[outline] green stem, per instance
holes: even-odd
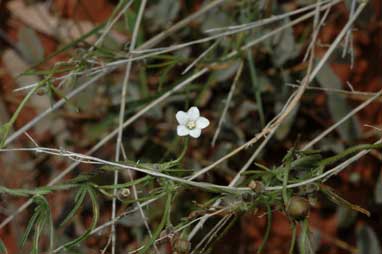
[[[267,205],[267,223],[266,230],[264,235],[263,240],[257,251],[257,254],[263,253],[262,252],[264,247],[269,237],[270,232],[272,223],[272,213],[271,206],[269,205]]]
[[[306,249],[309,248],[306,241],[309,240],[309,235],[308,237],[309,231],[309,224],[307,219],[305,219],[302,223],[301,241],[300,252],[301,254],[305,254],[306,253]]]
[[[290,245],[289,254],[293,254],[294,249],[296,240],[296,226],[294,222],[293,221],[291,225],[292,229],[292,237]]]
[[[0,148],[3,148],[4,145],[8,136],[10,130],[17,119],[19,115],[26,103],[35,92],[44,84],[45,84],[46,79],[41,81],[37,84],[37,85],[33,87],[19,104],[16,110],[13,114],[10,120],[2,126],[0,127],[2,127],[0,131],[4,133],[0,133]]]
[[[259,117],[260,119],[261,127],[264,127],[265,125],[265,120],[263,108],[262,104],[261,91],[261,87],[257,84],[259,84],[256,74],[256,71],[254,65],[253,57],[250,50],[247,50],[247,58],[249,63],[250,75],[254,90],[255,94],[256,103],[258,108]]]
[[[164,228],[166,224],[167,221],[168,223],[168,217],[170,213],[172,200],[172,193],[170,190],[167,194],[167,196],[164,213],[162,217],[161,221],[159,225],[153,234],[151,239],[139,253],[141,254],[146,253],[155,242]]]

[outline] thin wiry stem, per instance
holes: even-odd
[[[101,35],[94,44],[90,50],[90,51],[94,48],[98,46],[102,43],[106,36],[108,34],[115,24],[120,18],[127,10],[131,5],[133,2],[133,0],[129,0],[121,10],[114,18],[113,20],[109,20],[109,21],[106,26],[103,30]]]
[[[212,229],[207,233],[195,247],[191,253],[189,254],[200,253],[205,253],[205,247],[209,245],[215,236],[216,237],[219,232],[226,224],[232,217],[232,215],[226,215],[216,223]],[[204,245],[205,246],[204,248],[199,251],[197,251],[198,249],[202,247],[203,243]],[[205,245],[204,242],[205,242],[206,242]]]
[[[193,41],[178,45],[173,46],[138,56],[128,58],[108,63],[101,67],[92,68],[93,74],[103,70],[125,64],[130,61],[135,61],[147,59],[147,58],[170,52],[177,50],[196,44],[207,42],[218,38],[252,29],[250,26],[249,28],[226,32],[224,33]],[[277,34],[286,29],[314,16],[316,12],[316,9],[310,12],[285,25],[282,26],[254,40],[249,42],[240,48],[240,52],[247,49],[252,47],[257,44]],[[285,18],[284,14],[283,16],[274,18],[270,18],[268,22],[260,21],[256,26],[264,25],[264,23],[268,24],[276,21]],[[343,0],[336,0],[320,7],[320,11],[325,10],[338,3]],[[234,57],[239,54],[239,50],[235,50],[222,59],[224,61]],[[317,4],[312,5],[314,8]],[[137,50],[133,52],[136,54]]]
[[[342,53],[342,57],[344,58],[349,50],[349,47],[353,46],[350,44],[352,44],[351,42],[353,38],[352,37],[352,29],[349,29],[347,33],[345,38],[343,51]],[[349,15],[351,18],[354,14],[357,0],[352,0],[350,10]],[[352,68],[352,65],[351,66]]]
[[[235,76],[228,95],[226,101],[224,108],[219,121],[217,129],[213,137],[211,144],[213,146],[215,146],[215,143],[220,132],[220,130],[225,119],[230,104],[237,84],[242,72],[243,68],[243,62],[241,62]]]
[[[240,27],[233,29],[228,29],[228,31],[224,31],[220,33],[210,36],[180,44],[174,45],[168,47],[154,48],[142,50],[136,50],[131,53],[137,54],[141,54],[150,53],[160,54],[167,53],[172,51],[177,50],[194,45],[207,42],[213,40],[214,40],[231,35],[239,33],[259,27],[267,25],[275,22],[289,17],[306,11],[312,9],[316,8],[317,4],[314,4],[286,13],[274,16],[257,21],[242,25]],[[322,3],[327,3],[331,1],[328,0]]]
[[[307,86],[307,90],[324,91],[329,93],[333,93],[350,96],[368,97],[368,98],[372,97],[377,94],[374,92],[369,92],[357,91],[353,90],[351,91],[340,89],[333,88],[317,87],[313,86],[309,86],[308,88]],[[285,85],[295,88],[297,88],[300,86],[296,84],[289,84],[291,83]]]
[[[134,183],[131,187],[133,196],[136,201],[136,203],[137,207],[146,229],[148,233],[150,238],[152,238],[153,237],[152,232],[148,223],[147,218],[143,210],[143,207],[140,201],[139,200],[138,192],[135,184]],[[121,150],[123,158],[126,160],[128,160],[125,150],[123,146],[121,146]],[[130,182],[131,181],[135,180],[134,179],[131,171],[129,169],[127,173],[129,177]],[[155,251],[159,251],[155,242],[154,243],[154,247]],[[112,221],[115,221],[116,216],[113,219],[112,217]]]
[[[22,148],[0,149],[0,152],[30,151],[58,156],[68,158],[68,159],[87,164],[95,164],[107,166],[120,170],[132,170],[152,176],[167,179],[179,183],[207,190],[219,190],[223,192],[238,193],[249,190],[248,188],[236,188],[204,182],[197,182],[177,177],[163,173],[154,169],[149,169],[136,166],[127,165],[122,163],[115,162],[109,161],[95,157],[63,150],[58,149],[41,147],[35,148]]]
[[[380,91],[363,103],[361,104],[343,117],[342,119],[338,121],[323,132],[310,142],[304,146],[302,150],[306,150],[309,149],[336,128],[342,124],[364,108],[382,95],[382,90],[380,90]]]
[[[146,42],[139,48],[136,50],[140,50],[147,49],[155,45],[160,43],[163,39],[167,38],[170,34],[172,34],[188,24],[194,20],[207,13],[207,12],[223,3],[226,0],[214,0],[196,12],[190,15],[184,19],[175,24],[166,30],[160,33],[151,39]]]
[[[70,92],[63,98],[58,101],[53,105],[49,108],[44,111],[34,118],[29,122],[16,131],[7,138],[5,142],[5,146],[9,144],[25,132],[32,128],[34,126],[40,121],[48,115],[64,105],[67,102],[65,101],[72,98],[84,90],[91,85],[95,83],[101,78],[105,75],[102,73],[95,76],[88,81],[79,86]]]
[[[210,46],[201,54],[193,61],[192,62],[190,65],[186,67],[182,73],[183,76],[185,74],[194,66],[204,57],[213,49],[218,45],[219,41],[219,40],[216,41]]]
[[[120,154],[122,143],[123,129],[123,125],[126,105],[127,89],[130,76],[131,66],[132,68],[132,62],[128,62],[126,68],[125,74],[122,86],[121,102],[120,107],[119,122],[119,126],[116,145],[115,152],[115,161],[120,161]],[[135,47],[138,36],[139,29],[145,8],[146,6],[147,0],[142,0],[137,17],[135,23],[131,41],[129,51],[132,51]],[[111,245],[112,249],[112,254],[115,254],[116,246],[116,237],[115,224],[112,224],[111,231],[111,239],[112,237]],[[116,205],[117,201],[116,197],[117,191],[115,188],[113,192],[112,207],[112,221],[116,216]],[[118,185],[119,172],[116,170],[114,173],[114,185]],[[154,246],[157,253],[159,253],[158,249]]]
[[[315,25],[314,23],[315,28],[312,34],[312,38],[310,43],[306,51],[306,53],[303,59],[303,62],[306,62],[309,56],[309,52],[311,52],[312,48],[314,48],[315,45],[317,40],[320,29],[324,24],[330,12],[331,8],[328,8],[325,12],[319,23],[316,22],[318,22],[317,20],[319,15],[319,11],[317,7],[316,12],[315,21]]]

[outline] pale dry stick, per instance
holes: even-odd
[[[130,0],[114,18],[114,19],[108,22],[104,30],[103,30],[101,35],[90,49],[90,51],[91,51],[101,43],[103,43],[102,42],[106,36],[110,31],[115,24],[120,18],[127,10],[131,5],[133,2],[133,0]]]
[[[252,41],[241,47],[239,51],[237,50],[233,51],[221,60],[225,61],[237,55],[242,51],[247,49],[275,35],[280,32],[301,22],[315,15],[316,10],[311,12],[300,17],[293,21],[288,23],[264,35],[259,38]],[[131,57],[127,59],[119,60],[106,64],[102,67],[93,68],[91,74],[94,74],[109,68],[115,68],[115,67],[126,63],[130,61],[134,61],[143,60],[147,58],[165,53],[176,50],[181,48],[172,48],[171,50],[167,50],[151,53],[144,55],[136,57]],[[325,10],[338,3],[344,0],[337,0],[321,7],[320,10]]]
[[[213,49],[217,46],[220,41],[218,40],[216,41],[210,46],[201,54],[188,66],[186,67],[182,73],[183,76],[185,74],[194,66],[205,56]]]
[[[249,42],[241,47],[240,50],[236,50],[227,55],[226,57],[222,59],[223,61],[233,57],[237,55],[239,51],[243,51],[254,46],[256,44],[271,37],[280,32],[299,23],[316,15],[316,10],[314,10],[282,26],[276,29],[275,29],[268,33],[256,39]],[[320,11],[326,10],[339,3],[343,1],[344,0],[335,0],[323,6],[321,6]],[[313,5],[316,7],[317,3]]]
[[[276,15],[272,15],[272,17],[265,19],[257,21],[253,21],[248,23],[238,25],[234,25],[222,27],[211,28],[204,31],[204,32],[209,33],[223,31],[232,30],[236,30],[251,26],[263,21],[269,19],[280,17],[285,17],[307,11],[311,9],[316,8],[317,3],[313,3],[313,4],[308,5],[299,9],[289,12],[289,15],[288,13]],[[321,4],[325,4],[333,0],[325,0],[320,3]]]
[[[147,218],[143,210],[143,208],[141,203],[139,200],[138,192],[135,184],[132,184],[131,189],[132,187],[132,191],[133,197],[136,201],[136,204],[138,208],[138,210],[143,221],[145,227],[147,231],[150,238],[151,240],[153,237],[152,232],[149,225]],[[123,145],[121,145],[121,152],[123,157],[126,162],[128,159],[126,152]],[[130,170],[128,170],[127,175],[128,173],[129,180],[133,182],[134,180],[134,178]],[[156,243],[154,243],[154,247],[156,251],[159,251],[156,245]],[[111,220],[115,221],[115,217]]]
[[[132,62],[128,62],[126,68],[122,86],[121,102],[120,107],[119,122],[119,126],[116,145],[115,152],[115,161],[119,162],[120,158],[120,153],[122,144],[123,128],[124,117],[125,113],[127,92],[128,83],[130,78],[130,74],[132,66]],[[129,50],[132,51],[135,47],[138,35],[139,29],[142,19],[144,11],[146,6],[147,0],[142,0],[140,6],[138,14],[136,18]],[[112,244],[112,254],[115,254],[116,240],[116,233],[115,224],[112,224],[111,230]],[[117,189],[113,189],[112,210],[112,221],[116,216],[116,210],[117,198],[116,200]],[[118,184],[119,173],[117,169],[114,173],[114,185]],[[156,246],[154,246],[156,253],[160,253]]]
[[[176,229],[173,233],[177,233],[180,232],[186,228],[199,221],[202,217],[199,217],[183,225]],[[230,207],[225,207],[209,214],[212,216],[214,216],[226,211],[230,209]],[[167,238],[171,238],[171,235],[174,235],[172,234],[168,235],[164,235],[154,241],[157,242],[158,242],[163,240]],[[143,246],[140,247],[134,250],[127,252],[130,254],[136,253],[145,247]]]
[[[290,104],[291,104],[283,114],[272,120],[272,125],[268,128],[264,128],[261,132],[257,134],[250,140],[244,144],[229,153],[216,161],[210,165],[202,169],[193,175],[188,179],[192,180],[202,175],[218,165],[224,161],[235,155],[244,149],[252,145],[265,136],[276,126],[280,124],[287,116],[291,111],[302,95],[305,88],[316,76],[324,64],[335,49],[339,44],[346,32],[365,7],[367,3],[362,3],[358,8],[354,15],[348,22],[343,29],[339,34],[326,52],[322,59],[319,62],[312,71],[311,73],[299,88],[296,95],[293,99]],[[243,47],[245,48],[254,43],[252,42]]]
[[[244,192],[250,190],[249,188],[241,188],[243,187],[236,188],[204,182],[197,182],[174,176],[163,173],[154,169],[140,168],[142,167],[128,165],[121,163],[106,160],[96,157],[68,151],[58,149],[42,147],[35,148],[18,148],[0,149],[0,152],[5,152],[26,151],[47,154],[67,158],[76,162],[79,162],[87,164],[96,164],[106,166],[113,168],[117,168],[120,170],[131,170],[155,177],[167,179],[178,183],[207,190],[213,190],[235,194],[239,194]]]
[[[130,209],[119,215],[112,221],[112,220],[108,221],[94,229],[90,232],[89,236],[92,235],[97,234],[95,233],[101,234],[101,231],[108,227],[113,223],[117,222],[121,219],[133,213],[138,211],[138,207],[133,207],[135,208]],[[174,231],[174,233],[176,233],[180,232],[186,228],[197,222],[203,218],[199,217],[181,226]],[[213,212],[209,213],[211,217],[219,214],[231,209],[231,207],[227,206]],[[153,202],[154,202],[165,195],[160,193],[159,197],[146,201],[141,204],[143,208],[144,207],[147,206]],[[159,243],[158,242],[170,237],[169,235],[165,235],[155,240],[155,243]],[[56,253],[61,251],[64,247],[63,246],[65,245],[63,245],[58,247],[52,252]],[[135,253],[139,251],[145,247],[143,246],[140,247],[134,250],[127,252],[130,253]]]
[[[93,68],[91,73],[94,74],[109,68],[113,68],[120,65],[124,64],[130,61],[134,61],[143,60],[150,57],[173,51],[198,43],[207,42],[206,38],[205,38],[179,45],[176,45],[170,48],[161,51],[150,53],[140,56],[135,57],[131,57],[127,59],[119,60],[105,64],[106,66]],[[260,42],[269,38],[282,31],[311,17],[315,15],[315,11],[311,11],[313,12],[308,13],[285,25],[257,39],[252,41],[245,45],[240,49],[241,51],[249,48]],[[324,10],[342,1],[343,0],[336,0],[336,1],[329,3],[326,5],[322,6],[321,10]],[[231,54],[227,55],[223,60],[223,61],[235,56],[240,52],[236,51],[232,51]],[[270,18],[275,21],[279,19]],[[215,39],[220,37],[215,37],[209,40]],[[241,30],[235,32],[242,32]],[[313,7],[315,7],[315,3]]]
[[[331,8],[328,8],[325,12],[322,18],[321,19],[319,24],[316,24],[317,29],[315,29],[312,35],[312,39],[307,49],[302,62],[306,62],[309,56],[308,55],[309,51],[310,53],[312,49],[315,45],[315,43],[317,39],[319,32],[319,28],[323,26],[330,12]]]
[[[153,38],[143,44],[138,50],[150,48],[154,45],[158,44],[165,38],[169,35],[173,33],[186,25],[192,21],[198,18],[207,12],[221,4],[226,0],[215,0],[208,4],[198,11],[192,14],[186,18],[180,21],[165,31],[162,32]]]
[[[192,82],[192,81],[206,73],[209,69],[205,68],[204,69],[193,75],[187,79],[180,83],[171,90],[165,93],[161,96],[147,105],[134,115],[130,118],[124,123],[123,128],[125,128],[135,121],[149,110],[167,98],[175,92],[181,89],[188,84]],[[117,128],[106,136],[88,151],[86,154],[92,154],[100,148],[115,136],[118,132],[118,128]],[[63,171],[53,179],[49,182],[48,186],[54,185],[56,183],[69,173],[81,163],[77,161],[69,166]],[[0,229],[6,225],[19,213],[27,208],[32,203],[32,199],[30,199],[17,209],[12,215],[7,217],[0,225]]]
[[[352,44],[351,42],[353,38],[352,37],[352,29],[349,29],[345,38],[344,46],[342,54],[342,57],[345,58],[347,51],[348,53],[349,47],[349,46],[353,46],[350,44]],[[357,1],[356,0],[352,0],[349,14],[350,18],[353,14],[354,15],[356,4]]]
[[[380,91],[366,101],[361,104],[346,115],[340,120],[338,121],[323,132],[310,142],[303,147],[302,150],[306,150],[309,149],[336,128],[342,124],[357,113],[363,109],[382,95],[382,90],[380,90]]]
[[[217,129],[213,137],[211,144],[213,146],[215,146],[215,143],[220,132],[220,130],[225,119],[230,104],[233,96],[233,94],[236,88],[236,86],[240,77],[242,73],[243,67],[243,61],[241,61],[240,65],[237,71],[233,81],[228,95],[226,101],[224,108],[219,121]]]
[[[136,212],[138,208],[136,207],[119,215],[113,220],[111,220],[101,225],[94,229],[90,232],[89,236],[94,234],[98,233],[106,228],[111,226],[112,224],[117,222],[121,219],[127,216],[132,213]],[[144,207],[150,204],[155,201],[157,200],[152,199],[145,202],[141,203],[141,206]],[[54,250],[53,253],[57,253],[64,249],[64,245],[61,245]]]
[[[372,97],[373,96],[377,94],[373,92],[367,92],[359,91],[353,90],[355,91],[342,90],[344,89],[329,88],[319,87],[309,86],[308,85],[307,90],[311,90],[322,91],[340,94],[354,96]],[[300,85],[289,83],[285,85],[295,88],[298,88]]]
[[[160,43],[161,42],[168,36],[190,23],[192,21],[198,18],[215,7],[216,7],[224,2],[226,0],[214,0],[214,1],[208,4],[201,9],[182,20],[178,22],[169,28],[167,30],[160,33],[150,39],[137,48],[137,50],[143,50]],[[83,74],[88,75],[95,74],[94,72],[90,72],[86,71],[87,72],[79,72],[75,74],[78,75]],[[29,85],[23,87],[26,89],[28,89],[32,88],[37,85],[37,83]],[[97,73],[105,71],[106,67],[100,67],[102,68],[95,73]],[[121,63],[119,63],[119,65],[124,64],[131,60],[129,60]],[[114,70],[117,66],[108,66],[110,67]],[[58,79],[62,78],[66,78],[65,76],[63,77],[59,77]],[[138,60],[142,60],[142,58],[140,59],[136,59]],[[100,69],[98,68],[95,68],[92,70],[96,69]],[[24,88],[20,88],[19,90],[23,89]]]
[[[305,7],[283,14],[277,15],[257,21],[245,24],[243,27],[229,31],[224,31],[224,32],[192,41],[187,42],[166,47],[154,48],[142,50],[138,50],[132,51],[133,54],[156,53],[162,53],[160,54],[166,53],[186,47],[188,47],[197,44],[203,43],[223,37],[246,31],[247,30],[253,29],[257,27],[263,26],[277,21],[306,11],[315,8],[317,4],[312,4]],[[330,0],[325,0],[321,4],[325,3],[330,2]]]
[[[232,215],[226,215],[220,220],[214,226],[201,240],[195,247],[191,253],[189,254],[191,254],[195,253],[197,249],[201,248],[205,241],[205,246],[209,246],[208,245],[218,233],[222,228],[222,227],[226,225],[226,224],[232,217]],[[205,247],[198,252],[200,253],[204,253],[205,249]]]
[[[34,118],[29,122],[19,129],[13,133],[7,138],[5,142],[5,146],[9,144],[22,134],[27,131],[31,128],[37,123],[48,115],[52,112],[64,105],[66,103],[66,99],[70,99],[97,81],[102,77],[105,75],[101,73],[92,78],[88,81],[77,87],[66,95],[65,98],[61,99],[49,108],[44,111]]]

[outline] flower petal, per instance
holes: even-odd
[[[178,111],[176,114],[176,118],[178,122],[180,125],[184,125],[188,122],[189,118],[187,113],[183,111]]]
[[[199,117],[196,121],[196,127],[200,129],[202,129],[206,128],[209,124],[209,120],[207,118],[203,117]]]
[[[198,108],[194,106],[190,108],[187,113],[189,118],[190,119],[195,121],[200,117],[200,113]]]
[[[197,128],[194,129],[189,131],[189,135],[194,138],[198,138],[201,134],[201,129]]]
[[[180,136],[186,136],[190,134],[190,130],[186,128],[186,127],[182,125],[178,125],[177,128],[177,135]]]

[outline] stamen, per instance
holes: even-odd
[[[195,128],[196,126],[196,122],[191,120],[187,122],[186,127],[191,130]]]

